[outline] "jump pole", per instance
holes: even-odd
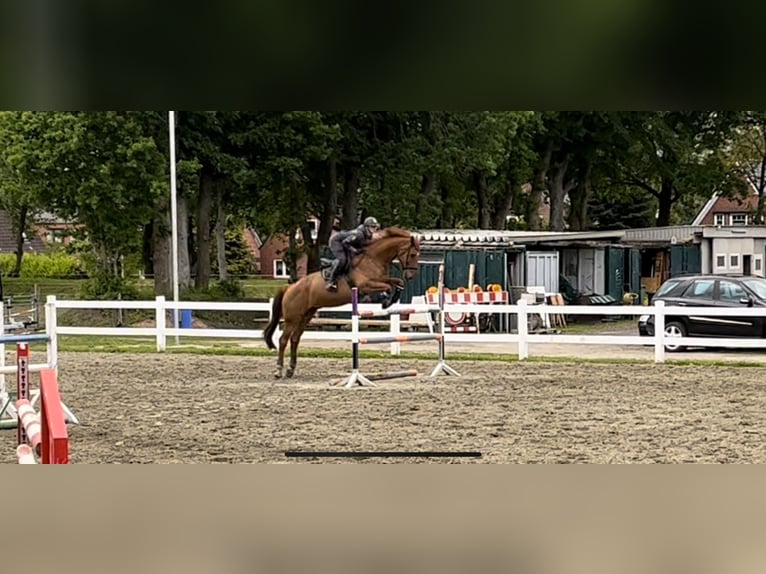
[[[445,316],[444,307],[445,303],[444,284],[444,278],[445,268],[443,262],[439,267],[438,283],[437,284],[438,291],[439,317],[439,332],[440,336],[438,340],[439,348],[439,361],[431,373],[430,377],[435,377],[441,373],[454,376],[459,376],[461,375],[446,362],[446,348],[444,335],[445,333]]]

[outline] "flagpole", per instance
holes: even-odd
[[[176,306],[179,300],[178,234],[177,205],[176,159],[175,124],[175,112],[170,110],[169,115],[170,162],[171,206],[171,221],[172,243],[171,251],[172,263],[173,299]],[[179,309],[176,307],[173,311],[173,324],[175,329],[179,329]],[[177,346],[179,343],[179,337],[176,333],[175,340]]]

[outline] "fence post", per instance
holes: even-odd
[[[156,345],[158,353],[166,350],[166,320],[165,297],[162,295],[156,297],[156,315],[155,319],[156,333]]]
[[[655,336],[654,353],[655,363],[664,363],[665,359],[665,301],[656,301],[654,305],[655,313]]]
[[[393,314],[389,316],[390,320],[390,334],[393,336],[398,336],[400,333],[400,314]],[[400,355],[401,347],[400,343],[396,342],[392,342],[390,346],[391,350],[391,355]]]
[[[518,321],[517,319],[519,341],[518,342],[518,355],[520,361],[528,358],[528,322],[527,301],[523,299],[519,299],[517,303],[518,307]]]
[[[56,295],[48,295],[46,299],[45,311],[46,329],[46,333],[49,339],[46,346],[47,354],[47,360],[48,368],[53,369],[57,374],[57,359],[58,355],[57,348],[57,320]]]

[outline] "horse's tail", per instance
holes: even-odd
[[[278,291],[274,299],[272,307],[271,319],[270,321],[264,330],[263,335],[265,341],[268,348],[274,350],[276,347],[272,340],[274,334],[281,318],[282,312],[282,301],[289,286],[285,286]]]

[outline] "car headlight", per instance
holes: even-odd
[[[639,322],[644,323],[648,322],[650,315],[641,315],[639,318]]]

